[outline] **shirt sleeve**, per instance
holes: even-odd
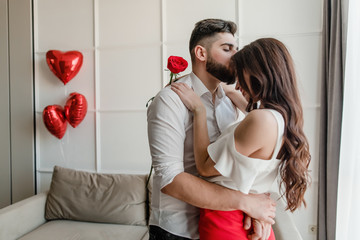
[[[148,137],[152,161],[152,165],[154,169],[154,174],[160,181],[160,187],[161,189],[172,182],[177,174],[184,172],[184,141],[186,136],[185,131],[185,125],[184,121],[187,110],[175,92],[168,88],[165,88],[157,95],[149,107],[147,112],[148,128]]]
[[[258,170],[256,162],[248,159],[244,156],[239,153],[234,151],[233,143],[231,140],[231,136],[233,139],[233,131],[228,131],[223,134],[213,143],[208,146],[208,153],[211,158],[215,163],[215,167],[222,176],[229,178],[233,181],[239,191],[248,194],[256,178]]]

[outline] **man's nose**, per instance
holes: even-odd
[[[240,88],[238,80],[236,80],[235,90],[236,88],[236,90],[240,90]]]

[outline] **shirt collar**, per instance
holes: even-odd
[[[192,71],[190,75],[192,82],[192,87],[195,93],[199,96],[201,96],[205,94],[205,93],[209,93],[211,95],[210,91],[209,91],[200,79],[199,79]],[[217,90],[216,94],[219,99],[223,98],[225,95],[224,91],[221,85],[220,84]]]
[[[201,97],[204,94],[208,92],[209,93],[210,93],[209,91],[200,79],[199,79],[192,71],[190,75],[192,83],[192,87],[194,91],[197,95]]]
[[[225,96],[225,93],[221,85],[221,83],[218,87],[218,88],[216,93],[218,98],[221,99]]]

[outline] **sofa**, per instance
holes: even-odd
[[[26,240],[58,240],[103,240],[121,239],[128,240],[144,240],[149,238],[148,231],[148,222],[150,209],[149,199],[151,199],[151,179],[147,175],[125,174],[104,174],[92,173],[63,168],[55,166],[49,191],[37,194],[0,210],[0,240],[7,240],[17,239]],[[277,240],[298,240],[302,239],[289,213],[284,211],[285,206],[283,200],[278,200],[276,218],[273,227]],[[274,199],[279,197],[273,195]]]

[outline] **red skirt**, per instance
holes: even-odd
[[[247,235],[248,237],[249,231],[244,230],[243,223],[244,217],[243,212],[238,210],[234,211],[218,211],[205,209],[201,209],[200,212],[199,228],[200,240],[220,240],[224,239],[229,240],[248,240]],[[275,238],[272,228],[271,233],[268,240],[275,240]]]

